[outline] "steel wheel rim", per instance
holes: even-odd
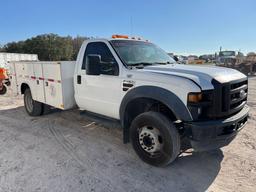
[[[161,151],[161,150],[163,146],[163,138],[160,132],[157,128],[150,126],[145,126],[139,129],[139,144],[142,149],[149,154],[152,155],[156,154]]]

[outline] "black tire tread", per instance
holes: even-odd
[[[151,111],[140,114],[133,121],[131,126],[130,135],[133,147],[135,151],[142,160],[154,166],[165,166],[169,164],[175,160],[179,154],[180,152],[180,136],[176,128],[170,119],[169,119],[164,115],[158,112]],[[171,143],[171,147],[169,147],[173,150],[165,157],[167,158],[162,161],[156,162],[152,162],[146,158],[146,160],[143,156],[139,151],[134,140],[135,137],[133,135],[135,130],[133,129],[137,129],[137,124],[145,120],[152,120],[160,126],[165,129],[166,133],[165,137],[169,138]]]
[[[31,93],[30,89],[26,89],[24,93],[24,105],[27,113],[31,116],[39,116],[43,114],[43,103],[41,103],[37,101],[33,100],[33,108],[32,112],[29,112],[27,109],[26,103],[25,100],[25,96],[26,98],[27,94],[31,94]]]

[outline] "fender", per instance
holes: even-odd
[[[153,99],[161,102],[169,108],[175,115],[177,119],[188,122],[193,120],[191,115],[188,109],[184,103],[183,103],[179,97],[172,92],[167,90],[166,89],[154,86],[139,86],[129,91],[124,97],[121,103],[119,112],[120,116],[121,124],[123,128],[124,143],[128,142],[129,138],[129,126],[126,122],[125,115],[126,108],[131,101],[135,99],[142,98],[144,98]]]
[[[34,93],[35,92],[31,89],[33,88],[31,85],[29,81],[24,81],[19,85],[18,90],[19,94],[22,94],[22,89],[21,91],[22,85],[27,85],[29,88],[31,92],[31,93],[33,100],[35,98]]]

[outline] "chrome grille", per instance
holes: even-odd
[[[229,114],[232,114],[237,112],[241,110],[244,106],[246,104],[248,92],[248,80],[243,80],[245,81],[231,83],[230,85],[229,98]]]
[[[228,117],[233,115],[241,110],[246,105],[248,92],[248,81],[247,77],[242,79],[233,81],[225,83],[221,83],[215,80],[212,81],[212,82],[214,86],[213,98],[213,102],[212,106],[208,109],[208,114],[207,112],[208,117],[216,119],[221,118]]]

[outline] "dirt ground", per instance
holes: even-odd
[[[191,192],[210,191],[237,191],[256,192],[256,77],[249,78],[249,99],[248,103],[251,107],[249,123],[229,146],[217,151],[194,154],[183,154],[172,164],[165,168],[152,167],[144,163],[137,157],[130,144],[126,145],[122,144],[122,132],[120,128],[97,124],[86,116],[81,116],[77,110],[67,111],[55,111],[45,116],[33,118],[27,115],[23,106],[22,97],[0,96],[0,192],[20,191],[29,192],[43,191],[47,192],[80,191],[157,191],[187,191]]]

